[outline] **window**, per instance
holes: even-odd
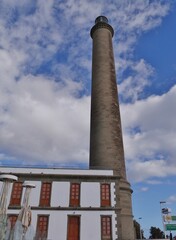
[[[50,206],[51,192],[51,183],[49,182],[42,182],[41,188],[40,199],[40,206]]]
[[[22,188],[22,182],[15,182],[14,181],[11,195],[10,204],[10,205],[15,206],[13,205],[18,206],[21,204],[22,190],[23,186]]]
[[[110,196],[110,184],[101,184],[101,206],[109,206],[111,205]]]
[[[101,216],[101,240],[112,240],[112,229],[111,220],[111,216]]]
[[[70,206],[79,206],[80,204],[80,184],[78,183],[71,183],[70,188]]]
[[[38,240],[46,240],[47,238],[48,232],[48,228],[49,216],[47,215],[38,215],[37,225],[36,234],[36,235],[35,239]]]
[[[68,216],[68,227],[67,240],[79,240],[80,238],[80,216]]]
[[[17,220],[18,215],[16,214],[10,214],[12,215],[8,215],[8,219],[10,222],[10,228],[13,229],[13,227],[14,227]]]

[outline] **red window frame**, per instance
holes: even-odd
[[[67,233],[67,240],[80,240],[80,216],[75,216],[76,215],[72,216],[68,216],[68,225],[67,230],[68,228]]]
[[[35,239],[38,240],[47,239],[48,232],[49,216],[50,215],[38,215],[37,224],[36,235]]]
[[[80,206],[80,183],[71,183],[70,186],[70,206]]]
[[[112,205],[111,204],[111,199],[110,188],[110,184],[104,183],[102,184],[101,185],[101,206],[103,207]]]
[[[40,196],[40,204],[38,205],[43,206],[50,206],[51,195],[51,191],[52,183],[50,182],[42,182]]]
[[[101,216],[101,240],[112,240],[112,221],[111,216]]]
[[[17,220],[18,216],[17,214],[10,214],[9,216],[8,214],[8,219],[10,222],[10,229],[14,229],[12,228],[14,227]]]
[[[22,184],[24,183],[20,182],[14,182],[13,185],[11,194],[10,203],[11,206],[17,206],[21,205],[21,201],[23,188]]]

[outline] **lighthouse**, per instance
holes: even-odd
[[[90,34],[93,41],[92,62],[92,81],[91,104],[90,148],[90,169],[109,169],[113,170],[114,174],[117,178],[115,190],[116,192],[116,206],[118,237],[118,239],[125,240],[134,240],[134,232],[132,210],[131,197],[132,191],[129,182],[127,181],[125,163],[123,143],[121,123],[116,77],[114,56],[112,39],[114,32],[112,26],[108,23],[108,19],[104,16],[100,16],[95,19],[95,24],[92,28]]]

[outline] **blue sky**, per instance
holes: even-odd
[[[176,94],[176,50],[175,46],[176,38],[176,2],[171,0],[122,0],[108,0],[104,1],[82,0],[34,0],[1,0],[0,5],[0,146],[0,165],[25,165],[62,166],[66,167],[79,166],[88,167],[89,151],[89,130],[92,41],[90,37],[90,30],[97,16],[106,15],[115,31],[113,40],[123,131],[127,173],[133,189],[133,210],[135,219],[142,217],[141,223],[147,237],[150,226],[162,227],[159,201],[164,200],[172,210],[172,214],[176,216],[176,195],[175,191],[176,161],[176,122],[175,100]]]

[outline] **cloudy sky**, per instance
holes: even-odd
[[[113,40],[116,65],[116,71],[119,93],[125,152],[127,173],[133,189],[133,210],[135,219],[142,217],[141,223],[146,235],[150,226],[162,227],[159,201],[166,200],[168,205],[172,210],[172,215],[176,215],[176,120],[175,100],[176,96],[176,50],[175,46],[176,38],[176,2],[172,0],[95,0],[0,0],[0,165],[31,165],[77,167],[87,167],[89,156],[89,132],[92,41],[90,37],[90,30],[94,23],[95,18],[100,15],[106,15],[115,31]]]

